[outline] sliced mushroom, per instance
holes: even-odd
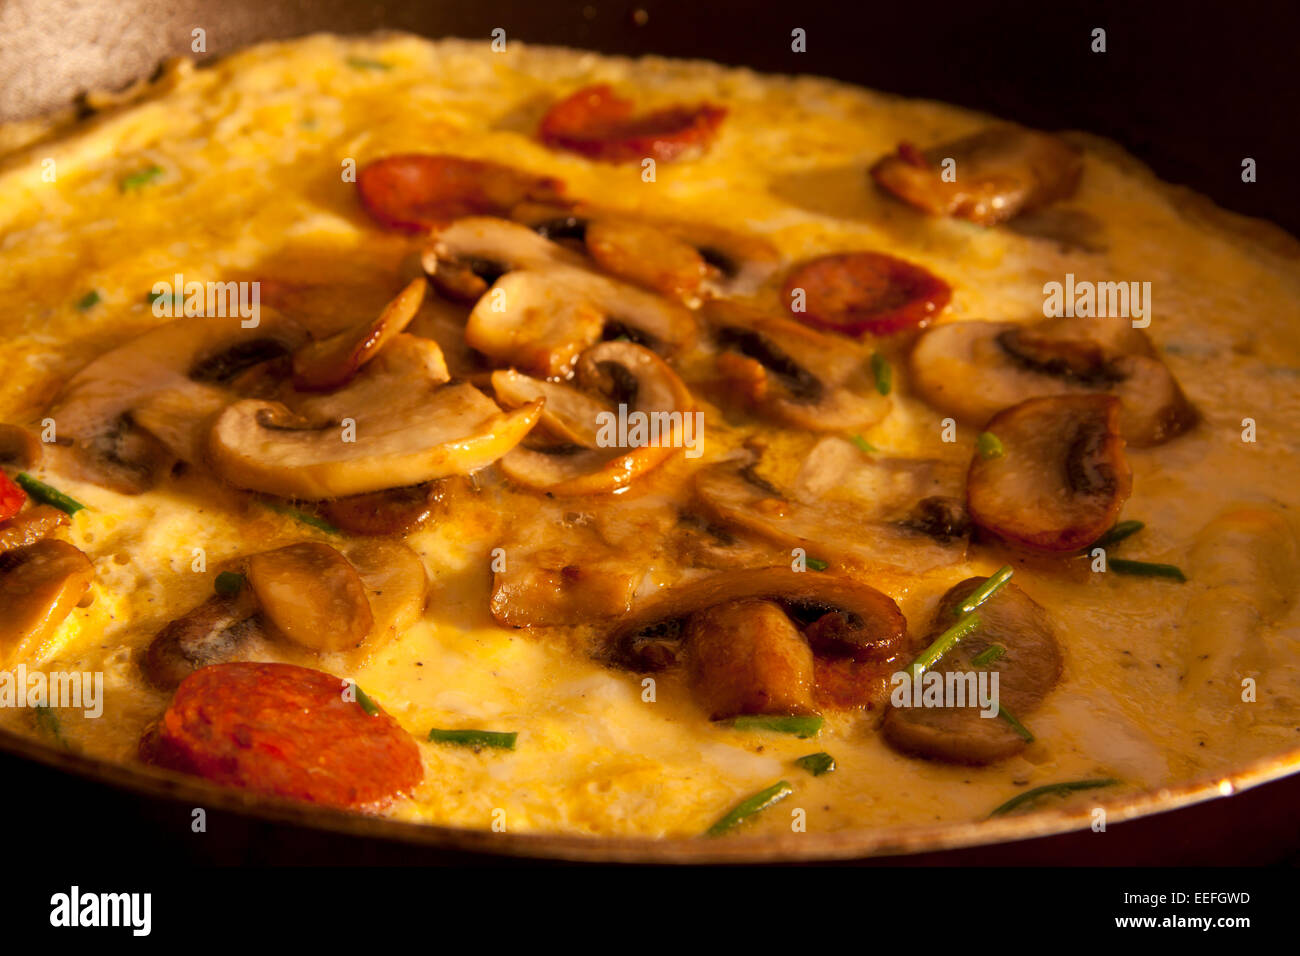
[[[359,368],[375,356],[392,337],[402,332],[416,315],[423,300],[427,284],[422,276],[412,281],[385,307],[378,317],[358,328],[348,329],[322,340],[309,343],[298,350],[293,357],[293,386],[302,391],[328,391],[344,385],[354,377]]]
[[[1019,719],[1035,711],[1060,678],[1062,659],[1048,613],[1014,584],[1006,584],[977,610],[981,624],[944,655],[930,672],[946,683],[960,679],[970,688],[969,674],[977,680],[979,670],[998,674],[997,703]],[[979,704],[967,694],[967,706],[895,707],[888,712],[881,727],[887,743],[904,753],[949,762],[984,765],[1016,754],[1027,744],[1009,722],[995,715],[983,716]],[[957,620],[956,610],[975,589],[987,579],[975,577],[962,582],[950,589],[940,601],[930,634],[912,644],[911,653],[918,653]],[[1003,649],[1002,657],[976,667],[974,659],[996,644]]]
[[[1035,550],[1055,553],[1075,551],[1096,540],[1113,525],[1131,491],[1132,477],[1119,430],[1120,402],[1113,397],[1101,395],[1069,395],[1027,400],[994,416],[984,428],[999,440],[1003,453],[993,458],[975,454],[968,473],[967,504],[974,523],[1014,544]]]
[[[249,658],[251,648],[262,643],[265,637],[261,623],[257,616],[259,608],[256,600],[248,588],[242,588],[235,594],[216,594],[187,613],[164,626],[153,639],[141,659],[142,673],[150,685],[162,690],[172,690],[192,672],[204,666]]]
[[[695,405],[688,389],[674,371],[653,352],[629,342],[612,341],[599,344],[583,353],[577,368],[577,383],[626,408],[629,424],[637,414],[647,423],[644,443],[632,444],[632,434],[626,447],[617,446],[618,435],[608,435],[609,421],[592,423],[600,448],[535,449],[520,445],[501,459],[500,468],[511,480],[526,487],[547,491],[554,495],[580,495],[614,492],[663,462],[685,444],[684,430]]]
[[[716,520],[730,527],[743,529],[790,548],[801,547],[810,558],[889,571],[915,573],[963,561],[967,544],[962,528],[953,528],[954,534],[940,535],[905,511],[893,516],[868,498],[794,498],[758,475],[751,462],[732,460],[701,468],[696,474],[695,491],[702,508]],[[864,461],[865,468],[879,467]]]
[[[881,159],[871,169],[871,175],[878,184],[898,198],[931,215],[959,217],[985,226],[994,225],[1074,194],[1082,174],[1083,160],[1077,151],[1054,136],[1010,125],[998,125],[969,136],[922,151],[904,142],[895,154]],[[950,160],[953,176],[944,175]]]
[[[465,337],[468,344],[494,360],[516,366],[540,377],[559,379],[569,378],[579,353],[600,340],[606,318],[594,305],[575,295],[569,287],[552,279],[547,272],[520,270],[503,275],[474,307],[465,326]]]
[[[624,217],[591,219],[585,231],[585,247],[599,266],[616,276],[689,305],[697,304],[700,286],[708,271],[707,263],[697,250],[686,242],[651,224]]]
[[[248,559],[247,581],[267,622],[281,635],[294,644],[312,651],[341,651],[359,646],[371,634],[374,618],[366,588],[355,567],[336,549],[319,542],[303,542],[255,555]]]
[[[944,324],[925,332],[916,344],[910,358],[911,379],[918,392],[932,405],[968,424],[979,425],[999,411],[1026,399],[1057,394],[1111,393],[1122,401],[1121,429],[1127,441],[1139,448],[1159,444],[1193,427],[1198,417],[1171,373],[1156,355],[1148,339],[1127,320],[1050,320],[1029,325],[975,321]]]
[[[738,233],[712,226],[690,223],[665,222],[662,228],[694,247],[709,267],[701,287],[703,294],[717,297],[728,296],[749,296],[754,294],[780,269],[781,257],[775,246],[767,239],[753,234]]]
[[[27,429],[16,425],[0,424],[0,466],[24,470],[30,469],[41,461],[43,446],[39,438]]]
[[[429,581],[423,562],[418,554],[400,541],[370,540],[354,543],[346,550],[346,559],[355,570],[364,586],[373,620],[365,642],[370,646],[406,630],[422,617],[427,602]]]
[[[452,492],[452,486],[457,479],[447,478],[412,486],[395,488],[337,499],[323,503],[322,510],[327,521],[346,533],[370,536],[381,535],[405,535],[421,527]]]
[[[399,334],[348,386],[331,394],[298,399],[293,410],[280,403],[249,399],[228,407],[213,424],[209,441],[210,455],[216,472],[233,485],[289,498],[333,498],[413,485],[452,475],[470,473],[498,459],[521,440],[539,418],[540,405],[534,404],[506,413],[470,384],[448,384],[440,350],[432,341]],[[345,428],[356,440],[345,441]]]
[[[0,523],[0,554],[8,552],[31,545],[45,538],[58,528],[67,526],[70,522],[65,512],[48,505],[35,505]]]
[[[818,431],[840,431],[867,428],[885,419],[892,407],[892,400],[869,387],[864,372],[865,356],[859,356],[820,333],[780,317],[767,316],[724,301],[708,302],[703,312],[715,329],[715,339],[720,350],[715,367],[733,391],[762,413],[790,426]]]
[[[463,301],[476,301],[496,279],[508,272],[523,269],[543,272],[551,266],[564,265],[580,268],[586,263],[583,256],[540,235],[532,228],[504,219],[470,215],[438,229],[422,257],[423,267],[441,293]]]
[[[814,712],[813,691],[815,679],[813,651],[781,606],[774,601],[750,599],[726,602],[691,614],[684,628],[687,667],[694,695],[715,721],[745,714],[802,714]]]
[[[46,539],[0,555],[0,646],[0,667],[19,661],[38,661],[52,651],[52,640],[57,630],[87,592],[94,577],[94,569],[88,558],[74,546],[58,539]]]
[[[660,670],[677,662],[682,652],[681,643],[688,629],[687,620],[697,612],[739,601],[775,601],[790,619],[806,627],[829,615],[844,615],[838,626],[822,625],[819,643],[813,648],[817,653],[862,660],[886,660],[895,655],[903,640],[907,623],[894,601],[882,592],[850,578],[819,572],[796,572],[785,566],[722,572],[664,589],[637,605],[605,638],[605,654],[612,663],[634,670]]]
[[[627,562],[610,555],[593,556],[589,550],[564,545],[507,558],[507,570],[495,574],[490,606],[493,618],[503,626],[516,627],[588,625],[617,617],[628,610],[642,574]]]
[[[602,399],[568,386],[534,379],[510,369],[492,372],[491,382],[498,401],[507,408],[515,408],[541,400],[543,404],[539,425],[558,440],[589,449],[600,448],[598,439],[600,415],[611,412],[609,404]]]
[[[268,354],[283,354],[305,341],[306,334],[297,324],[263,308],[257,328],[243,328],[241,318],[183,318],[151,330],[94,360],[67,383],[50,410],[60,441],[71,441],[81,477],[121,492],[136,495],[151,486],[176,457],[191,455],[200,447],[211,415],[236,396],[223,389],[230,376],[253,361],[264,361]],[[146,421],[157,437],[140,427]]]

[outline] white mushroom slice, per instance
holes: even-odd
[[[770,417],[785,424],[817,431],[841,431],[868,428],[885,418],[892,409],[892,400],[876,391],[865,379],[866,358],[844,344],[795,322],[719,301],[706,304],[705,313],[714,328],[720,352],[715,363],[720,374],[749,404]]]
[[[525,270],[508,272],[474,305],[465,327],[465,339],[469,345],[495,360],[517,366],[541,377],[568,378],[579,354],[600,339],[605,317],[594,305],[575,295],[569,287],[554,280],[549,273]]]
[[[920,336],[910,357],[911,381],[918,392],[933,406],[971,425],[980,426],[997,412],[1028,399],[1061,394],[1111,393],[1122,401],[1121,429],[1127,441],[1138,447],[1153,446],[1184,432],[1194,424],[1197,416],[1170,372],[1156,356],[1146,336],[1126,321],[1118,323],[1099,319],[1073,320],[1068,325],[1054,320],[1026,325],[1013,323],[973,321],[948,323],[929,329]]]
[[[291,351],[308,338],[305,331],[296,323],[264,307],[257,328],[243,328],[241,317],[185,318],[154,328],[94,360],[67,383],[48,414],[56,422],[59,438],[73,442],[74,458],[86,479],[126,493],[138,493],[149,488],[169,459],[155,439],[142,431],[134,416],[137,410],[150,405],[142,417],[157,427],[172,455],[188,456],[199,442],[194,433],[206,427],[208,417],[223,403],[236,397],[224,389],[230,378],[250,365]],[[167,394],[151,405],[151,398]]]
[[[693,412],[693,400],[687,387],[670,367],[653,352],[629,342],[608,341],[583,352],[576,372],[579,384],[601,394],[614,403],[625,406],[629,428],[626,445],[618,446],[618,436],[610,432],[608,423],[600,423],[597,435],[598,450],[570,446],[543,450],[517,447],[502,459],[500,468],[513,482],[555,494],[575,495],[611,492],[627,486],[633,479],[659,465],[686,443],[687,416]],[[645,435],[632,434],[633,421],[645,422]]]
[[[432,244],[423,253],[422,263],[426,273],[434,276],[445,263],[463,263],[467,261],[479,261],[493,264],[501,272],[519,269],[543,269],[553,265],[568,265],[581,268],[585,262],[582,256],[545,238],[529,227],[508,220],[490,217],[471,216],[460,218],[434,233]]]
[[[293,410],[278,402],[245,400],[228,407],[215,422],[209,440],[210,456],[217,473],[236,486],[291,498],[332,498],[416,484],[454,474],[468,474],[500,458],[532,428],[540,413],[540,402],[506,413],[470,384],[442,385],[446,373],[435,344],[403,334],[396,337],[347,387],[331,394],[300,400]],[[352,433],[356,441],[343,440]]]
[[[492,372],[491,382],[498,401],[507,408],[514,408],[540,400],[544,401],[539,425],[560,441],[590,449],[598,448],[599,415],[611,412],[609,404],[570,386],[538,380],[509,369]]]
[[[587,270],[568,266],[554,266],[547,271],[550,276],[587,300],[606,316],[607,324],[616,323],[642,344],[668,355],[676,354],[690,347],[696,339],[696,325],[692,313],[683,306],[630,285]]]
[[[697,471],[695,487],[701,506],[715,519],[727,525],[756,533],[783,546],[803,548],[808,558],[875,569],[915,573],[964,561],[967,530],[955,516],[944,522],[882,520],[854,499],[795,500],[759,476],[745,462],[727,461]]]

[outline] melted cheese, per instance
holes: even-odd
[[[1182,563],[1199,529],[1226,507],[1247,502],[1290,516],[1300,501],[1294,463],[1300,448],[1300,276],[1295,260],[1191,215],[1187,204],[1121,155],[1094,143],[1074,206],[1101,222],[1105,252],[1072,251],[1010,231],[924,218],[871,188],[864,169],[901,140],[936,143],[981,127],[984,118],[938,104],[906,101],[813,78],[776,78],[699,63],[618,59],[512,43],[503,55],[483,44],[389,36],[350,40],[323,36],[253,48],[199,70],[182,64],[137,98],[77,126],[52,129],[0,164],[1,420],[36,422],[63,381],[92,357],[157,322],[144,298],[155,282],[181,272],[190,281],[262,276],[363,283],[394,272],[407,241],[372,228],[341,171],[385,154],[422,150],[488,158],[564,180],[570,194],[617,207],[765,234],[790,261],[835,250],[878,249],[921,263],[954,286],[950,319],[1026,320],[1041,314],[1043,284],[1071,272],[1081,278],[1152,282],[1154,319],[1149,331],[1205,422],[1167,447],[1129,451],[1136,487],[1125,512],[1148,527],[1124,554]],[[421,741],[431,727],[479,727],[520,732],[515,753],[479,752],[421,742],[428,775],[416,794],[390,811],[401,818],[488,828],[500,810],[509,830],[682,836],[701,832],[738,798],[786,777],[797,794],[753,824],[754,833],[785,831],[800,808],[814,831],[977,819],[1025,786],[1093,776],[1119,776],[1127,789],[1160,787],[1299,745],[1298,616],[1293,600],[1247,635],[1264,649],[1258,703],[1193,707],[1179,696],[1184,606],[1211,581],[1182,584],[1017,562],[1017,582],[1053,614],[1065,653],[1065,677],[1030,722],[1038,740],[1017,758],[980,770],[904,758],[885,747],[865,715],[835,714],[815,742],[713,726],[678,680],[661,677],[651,704],[636,676],[605,669],[562,640],[495,627],[488,614],[489,556],[508,519],[487,505],[467,506],[411,537],[435,584],[425,620],[362,660],[322,658],[320,668],[354,678]],[[191,570],[199,547],[209,564],[313,535],[301,525],[233,502],[196,477],[132,498],[53,473],[49,480],[87,504],[69,535],[96,563],[93,600],[67,620],[46,669],[105,671],[108,697],[100,721],[63,711],[63,732],[75,748],[116,761],[132,760],[140,731],[167,700],[143,685],[134,658],[161,625],[204,599],[210,579]],[[607,81],[638,90],[644,106],[709,99],[731,110],[714,147],[699,161],[659,165],[656,183],[643,183],[638,166],[599,165],[542,147],[531,135],[548,103],[580,85]],[[936,412],[901,395],[891,416],[866,437],[890,453],[966,460],[973,435],[944,446]],[[909,580],[876,582],[898,600],[914,630],[925,628],[939,593],[970,574],[992,572],[1006,556],[973,548],[970,563]],[[768,460],[792,477],[815,437],[788,433],[772,437]],[[838,770],[814,779],[790,761],[816,749],[835,755]],[[743,439],[711,412],[708,462]],[[164,172],[148,186],[124,193],[121,178],[153,164]],[[2,725],[36,733],[30,712],[1,711]],[[658,493],[686,474],[679,461],[654,486]],[[1258,443],[1239,440],[1244,417],[1257,419]],[[102,301],[84,312],[75,303],[92,288]]]

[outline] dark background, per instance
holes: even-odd
[[[511,39],[594,48],[605,52],[700,57],[772,71],[824,74],[883,90],[959,103],[1047,129],[1079,128],[1117,139],[1154,168],[1163,179],[1192,186],[1232,209],[1271,219],[1300,235],[1300,177],[1291,169],[1300,143],[1296,120],[1300,92],[1300,2],[1177,3],[1125,2],[944,2],[940,0],[840,3],[811,0],[393,0],[381,4],[338,0],[100,0],[0,0],[0,119],[31,115],[66,103],[86,87],[123,85],[151,71],[162,56],[190,52],[191,29],[204,27],[210,56],[262,39],[317,31],[354,32],[386,27],[439,36],[487,37],[500,26]],[[1241,160],[1249,155],[1258,162],[1258,182],[1241,183]],[[807,30],[808,52],[790,52],[790,32],[796,26]],[[1090,52],[1092,28],[1107,29],[1107,53]]]

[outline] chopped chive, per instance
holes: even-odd
[[[15,482],[34,499],[59,509],[70,515],[84,509],[84,505],[63,493],[26,473],[19,473],[15,478]]]
[[[227,595],[235,595],[241,591],[245,582],[244,576],[236,572],[224,571],[218,574],[214,582],[214,589],[218,594]]]
[[[977,439],[977,451],[981,458],[987,460],[1001,457],[1004,453],[1003,445],[996,435],[990,432],[981,432]]]
[[[471,729],[457,730],[435,729],[429,732],[428,739],[432,741],[472,747],[476,751],[485,747],[514,751],[518,732],[497,732]]]
[[[1126,520],[1116,524],[1083,551],[1087,552],[1096,547],[1107,547],[1123,540],[1143,529],[1145,525],[1142,521],[1132,520]]]
[[[1186,582],[1187,578],[1180,568],[1174,565],[1114,558],[1107,562],[1110,569],[1122,574],[1151,577],[1161,577],[1182,582]]]
[[[833,772],[836,768],[836,763],[833,757],[824,751],[803,756],[796,759],[795,763],[815,777],[829,772]]]
[[[339,529],[320,517],[306,513],[292,507],[269,501],[262,501],[263,505],[273,512],[292,518],[300,522],[330,535],[341,535],[342,533]]]
[[[807,567],[815,571],[824,571],[828,569],[829,563],[823,560],[813,557],[806,557],[805,562]]]
[[[982,621],[977,614],[969,614],[958,621],[939,635],[928,647],[923,650],[907,669],[910,678],[914,681],[930,668],[962,639],[977,628]]]
[[[990,817],[1004,815],[1013,811],[1026,804],[1031,803],[1046,795],[1063,795],[1073,792],[1110,786],[1117,784],[1118,780],[1111,778],[1094,780],[1074,781],[1044,785],[1025,792],[1005,802],[990,813]]]
[[[881,354],[877,352],[872,354],[870,364],[875,381],[876,390],[883,396],[890,393],[892,385],[892,368],[888,360]]]
[[[101,301],[101,297],[98,291],[92,289],[85,294],[76,304],[76,308],[81,311],[86,311],[92,308]]]
[[[373,70],[386,71],[392,69],[392,64],[376,59],[358,56],[349,56],[346,61],[349,66],[355,69],[362,70]]]
[[[733,718],[725,723],[737,730],[763,730],[794,735],[802,739],[817,735],[824,723],[824,718],[816,715],[788,716],[766,715],[748,715]]]
[[[51,736],[62,746],[67,747],[68,743],[62,734],[61,723],[58,716],[52,708],[47,705],[37,705],[34,709],[35,717],[38,727]]]
[[[356,701],[365,713],[369,716],[376,716],[379,712],[379,708],[374,702],[362,689],[359,685],[353,682],[353,687],[356,697]]]
[[[880,450],[866,440],[859,434],[851,434],[849,439],[859,450],[868,455],[878,454]]]
[[[119,184],[121,192],[125,193],[139,189],[151,183],[162,175],[164,171],[161,167],[155,164],[148,166],[129,174],[122,178]]]
[[[995,662],[1005,656],[1006,650],[1002,645],[994,644],[988,647],[978,655],[972,659],[972,665],[979,667],[984,667]]]
[[[955,613],[959,616],[967,614],[975,610],[988,600],[1010,580],[1014,573],[1010,565],[1004,565],[971,593],[963,603],[957,608]]]
[[[146,296],[146,301],[151,306],[161,299],[170,298],[174,306],[179,307],[184,305],[185,298],[183,293],[177,292],[170,295],[163,293],[150,291]]]
[[[1033,735],[1015,716],[1008,708],[999,705],[998,716],[1006,721],[1019,736],[1027,742],[1034,742],[1035,739]]]
[[[786,781],[782,780],[770,787],[752,795],[736,805],[706,831],[705,836],[715,837],[726,833],[743,823],[750,817],[784,799],[793,793],[793,787]]]

